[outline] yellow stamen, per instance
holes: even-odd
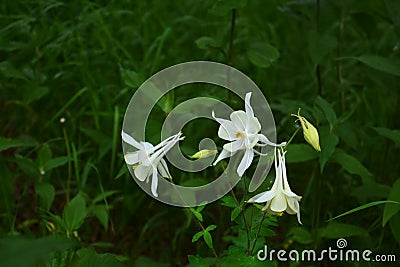
[[[239,131],[234,135],[239,138],[240,137],[244,137],[245,135],[243,132]]]
[[[279,212],[281,213],[277,213],[277,216],[281,217],[282,215],[283,217],[283,212]]]

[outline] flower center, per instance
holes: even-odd
[[[240,138],[245,136],[245,133],[240,131],[239,131],[234,135],[238,138]]]

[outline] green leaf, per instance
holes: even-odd
[[[234,208],[238,207],[238,204],[233,197],[229,195],[225,195],[225,196],[221,198],[222,203],[220,204],[227,207]]]
[[[14,194],[14,179],[10,172],[9,168],[0,157],[0,171],[1,169],[0,182],[1,186],[0,187],[0,213],[2,217],[2,229],[10,229],[14,223],[14,209],[15,205]]]
[[[188,255],[188,260],[190,264],[189,266],[198,267],[208,267],[210,266],[205,259],[204,259],[197,255]]]
[[[105,229],[106,230],[108,229],[108,225],[109,217],[107,206],[103,205],[97,205],[95,206],[94,206],[92,211],[94,215],[99,221],[103,226]]]
[[[46,237],[35,239],[27,239],[20,236],[11,236],[0,239],[0,252],[1,266],[40,266],[51,266],[51,259],[54,252],[61,251],[71,248],[77,244],[73,241],[58,237]]]
[[[380,127],[373,127],[373,128],[378,134],[395,142],[397,146],[400,146],[400,130],[394,130],[386,128]]]
[[[114,190],[109,190],[111,191],[106,191],[96,196],[96,197],[91,201],[95,204],[101,201],[104,201],[106,198],[111,196],[119,192],[120,191]]]
[[[216,229],[218,227],[215,225],[210,225],[204,230],[208,232]]]
[[[335,37],[330,35],[322,35],[314,31],[311,31],[308,36],[308,48],[312,63],[313,63],[313,67],[315,70],[315,67],[319,64],[320,64],[324,57],[328,55],[337,45],[337,41]]]
[[[1,136],[0,137],[0,151],[6,150],[10,148],[21,147],[32,146],[36,144],[33,142],[28,142],[20,140],[12,139]]]
[[[29,104],[42,98],[49,93],[49,88],[44,86],[32,85],[29,86],[29,87],[24,90],[23,99],[25,103]]]
[[[205,242],[209,248],[213,248],[212,236],[211,235],[209,232],[205,231],[203,234],[203,238]]]
[[[393,216],[389,222],[389,225],[393,234],[399,245],[400,243],[400,214],[397,214]]]
[[[304,144],[290,144],[287,146],[286,161],[288,163],[305,162],[319,157],[318,152],[315,151],[311,146]]]
[[[47,211],[50,209],[54,199],[55,195],[55,190],[54,186],[48,183],[39,183],[35,184],[35,189],[37,196],[38,194],[40,206]]]
[[[77,256],[78,256],[74,263],[73,262],[72,267],[124,267],[124,264],[117,259],[117,256],[108,253],[102,254],[97,254],[95,250],[92,248],[82,248],[76,252]]]
[[[236,209],[235,207],[231,213],[231,221],[234,221],[239,215],[242,209],[242,207],[236,207]]]
[[[323,237],[333,239],[337,238],[341,238],[354,236],[361,235],[368,235],[368,232],[364,229],[358,226],[353,225],[349,224],[340,223],[334,222],[332,222],[328,224],[328,226],[323,229],[322,228],[321,235]]]
[[[124,69],[121,65],[120,68],[121,77],[126,86],[127,86],[134,89],[138,88],[145,80],[140,74],[132,70]]]
[[[323,112],[332,129],[334,124],[337,122],[337,117],[335,112],[331,106],[326,100],[319,96],[318,96],[315,101],[315,103]]]
[[[392,59],[379,56],[375,55],[362,55],[362,56],[354,58],[355,59],[361,62],[374,69],[382,71],[396,76],[400,76],[400,63],[397,61]]]
[[[321,141],[320,164],[320,169],[322,174],[325,165],[328,159],[330,158],[339,142],[339,137],[333,133],[328,131],[323,131],[322,128],[320,132],[321,136]]]
[[[327,221],[332,221],[344,216],[351,214],[355,212],[357,212],[364,209],[378,205],[383,204],[391,203],[398,204],[400,205],[400,202],[385,200],[383,201],[376,201],[369,203],[363,205],[350,210],[332,218]]]
[[[198,220],[202,222],[203,220],[202,214],[196,211],[195,209],[191,208],[190,208],[193,214]]]
[[[250,62],[259,67],[265,68],[268,67],[278,59],[280,55],[279,56],[279,51],[274,47],[267,43],[257,43],[250,46],[250,47],[247,51],[247,56],[250,61]]]
[[[240,9],[244,8],[247,4],[247,0],[216,0],[218,1],[214,1],[214,4],[209,11],[210,13],[211,14],[223,16],[232,11],[232,9]]]
[[[382,221],[383,226],[397,213],[400,211],[400,205],[391,203],[387,203],[385,206],[383,214],[383,223]],[[388,200],[398,202],[400,202],[400,179],[399,179],[394,182],[394,183],[389,194],[388,199]]]
[[[301,244],[311,244],[313,240],[311,233],[306,229],[303,227],[292,227],[289,232],[288,235],[295,241]]]
[[[203,236],[204,232],[202,231],[198,232],[192,237],[192,243],[193,243],[199,240],[199,238]]]
[[[86,206],[86,201],[80,193],[74,197],[64,208],[63,213],[63,221],[65,225],[68,234],[72,233],[72,232],[80,227],[87,215]]]
[[[199,38],[195,41],[195,42],[198,48],[199,48],[204,50],[212,48],[217,48],[221,46],[212,38],[207,36],[203,36]]]
[[[359,175],[362,179],[364,184],[366,183],[370,183],[374,181],[373,175],[354,157],[348,154],[342,150],[338,148],[337,147],[332,156],[332,160],[336,162],[342,166],[345,170],[351,174]]]
[[[60,157],[59,157],[51,159],[45,163],[43,167],[44,171],[48,171],[50,170],[66,164],[67,163],[71,160],[71,158],[66,156],[62,156]]]

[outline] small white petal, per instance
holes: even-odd
[[[250,104],[251,92],[247,92],[249,93],[246,93],[245,98],[245,110],[248,117],[249,118],[254,117],[254,112]]]
[[[124,155],[125,162],[130,165],[133,165],[138,163],[139,161],[139,155],[136,151],[135,153],[128,153]]]
[[[237,172],[240,177],[242,177],[245,171],[248,169],[252,162],[254,157],[254,152],[250,149],[246,149],[243,157],[238,167]]]
[[[151,172],[152,168],[152,166],[148,166],[140,165],[135,168],[134,173],[137,179],[141,181],[145,181],[149,176]]]
[[[233,156],[236,153],[231,153],[224,149],[223,149],[216,160],[213,164],[214,167],[219,161],[221,161],[223,159]]]
[[[270,141],[266,136],[262,134],[258,134],[259,137],[261,142],[263,142],[263,143],[271,146],[278,147],[285,146],[286,144],[286,142],[282,142],[281,144],[277,144]]]
[[[157,190],[158,183],[157,168],[154,167],[152,168],[153,172],[152,177],[151,190],[152,194],[156,197],[158,197]]]
[[[163,159],[161,159],[159,164],[157,166],[159,172],[162,177],[169,179],[171,176],[169,172],[168,167],[165,160]]]
[[[216,117],[214,111],[212,111],[212,116],[218,123],[222,124],[228,122],[232,122],[230,121],[225,119],[219,118]]]
[[[245,146],[244,139],[242,138],[239,139],[234,141],[226,144],[222,147],[226,150],[231,153],[235,152],[239,150],[245,149]]]
[[[251,198],[246,202],[250,203],[264,203],[270,200],[275,196],[276,192],[277,191],[270,190],[269,191],[263,192],[256,195]]]
[[[134,138],[122,131],[121,133],[122,139],[125,142],[138,149],[142,149],[142,147],[139,142],[137,142]]]

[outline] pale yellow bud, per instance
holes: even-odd
[[[205,149],[207,150],[201,150],[196,153],[195,154],[190,157],[194,159],[207,158],[215,155],[219,152],[216,150],[209,150]]]
[[[318,130],[309,122],[302,116],[300,116],[300,108],[297,115],[293,114],[291,115],[297,117],[300,121],[302,128],[304,137],[307,142],[317,151],[321,151],[320,145],[319,142],[319,137]]]

